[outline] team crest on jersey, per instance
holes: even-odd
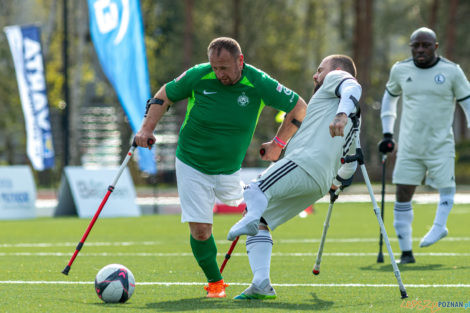
[[[437,84],[443,84],[445,81],[445,76],[442,74],[441,73],[437,74],[434,78],[434,79]]]
[[[276,90],[280,93],[282,91],[283,87],[283,85],[279,83],[278,84],[276,88]]]
[[[244,91],[238,98],[238,104],[243,107],[246,107],[249,103],[249,99],[246,95]]]

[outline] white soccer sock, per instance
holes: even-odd
[[[253,273],[253,278],[252,283],[261,289],[265,288],[266,286],[270,284],[270,280],[269,276],[270,270],[270,263],[273,243],[270,232],[267,230],[260,230],[258,234],[254,236],[247,236],[246,247],[250,265]]]
[[[268,201],[264,193],[262,192],[257,183],[251,183],[247,186],[246,186],[243,194],[247,207],[247,212],[246,217],[253,217],[257,219],[261,218],[262,215],[266,209],[268,204]]]
[[[455,187],[445,188],[439,189],[440,201],[437,207],[436,214],[434,221],[434,225],[440,227],[445,227],[447,220],[449,214],[453,206],[454,200],[455,191],[456,191]]]
[[[394,211],[394,227],[398,238],[399,244],[401,251],[408,251],[412,250],[412,229],[411,225],[413,220],[413,211],[412,207],[411,202],[395,202]]]

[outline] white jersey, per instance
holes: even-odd
[[[441,57],[436,64],[429,68],[420,68],[416,66],[411,58],[401,62],[398,62],[392,67],[389,80],[386,85],[387,92],[394,96],[401,96],[403,105],[401,115],[398,156],[404,156],[408,158],[431,159],[449,156],[455,157],[454,140],[452,126],[455,108],[455,101],[462,100],[470,96],[470,85],[460,66]]]
[[[336,114],[340,100],[339,90],[342,83],[346,80],[355,78],[347,72],[338,70],[334,70],[327,74],[322,85],[315,93],[310,100],[307,108],[307,112],[300,128],[292,138],[287,146],[284,158],[294,162],[305,170],[310,175],[321,188],[323,195],[327,193],[341,165],[340,161],[341,157],[347,154],[351,148],[353,154],[355,149],[354,141],[352,137],[352,121],[349,119],[344,131],[345,137],[337,136],[332,138],[329,132],[329,126]]]

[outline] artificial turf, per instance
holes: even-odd
[[[227,289],[228,298],[222,299],[206,299],[203,285],[205,278],[192,256],[187,225],[180,223],[180,217],[175,215],[154,215],[135,218],[104,218],[98,220],[73,265],[67,277],[61,273],[89,223],[88,219],[70,218],[40,218],[32,220],[0,222],[0,288],[2,297],[0,312],[252,312],[310,312],[314,311],[335,312],[457,312],[466,308],[443,307],[451,305],[470,305],[470,238],[469,233],[470,205],[455,205],[448,220],[449,236],[431,247],[419,248],[419,239],[429,230],[434,217],[435,205],[414,205],[413,242],[416,264],[399,265],[401,276],[410,298],[402,300],[388,255],[385,253],[385,263],[377,264],[379,226],[370,203],[335,203],[324,251],[320,275],[311,275],[328,205],[315,204],[314,213],[304,218],[296,217],[272,232],[274,242],[271,269],[271,279],[278,296],[276,300],[260,301],[243,301],[231,299],[247,287],[251,280],[251,274],[242,237],[223,273],[224,280],[231,285]],[[120,263],[132,270],[137,283],[134,295],[126,304],[105,304],[96,295],[93,284],[96,273],[104,266],[111,263]],[[214,219],[214,234],[219,250],[219,265],[230,245],[225,239],[229,227],[239,219],[239,215],[216,215]],[[399,259],[399,249],[392,223],[392,204],[387,202],[385,222],[395,256]]]

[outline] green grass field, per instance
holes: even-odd
[[[251,274],[242,237],[223,273],[225,281],[231,284],[227,289],[227,299],[206,299],[203,287],[204,277],[192,256],[187,225],[181,224],[179,216],[157,215],[132,218],[98,219],[67,277],[61,273],[89,223],[89,219],[67,218],[45,218],[23,221],[0,221],[0,287],[1,293],[0,312],[247,312],[313,312],[459,312],[465,309],[415,306],[411,304],[443,301],[457,301],[465,303],[470,302],[470,264],[469,235],[470,205],[455,205],[448,222],[449,236],[433,246],[426,248],[418,248],[420,238],[427,232],[434,218],[435,205],[414,205],[415,212],[413,244],[417,264],[400,266],[401,275],[409,295],[410,307],[404,307],[388,255],[383,264],[376,264],[378,248],[378,224],[370,204],[355,204],[335,203],[319,276],[311,275],[328,205],[316,204],[314,213],[306,218],[296,217],[273,232],[274,243],[270,277],[279,297],[275,300],[261,302],[233,300],[251,281]],[[94,278],[99,269],[110,263],[122,263],[133,272],[137,283],[134,295],[126,304],[104,304],[96,295],[93,284]],[[217,215],[215,219],[214,235],[218,244],[220,265],[230,244],[225,238],[229,227],[238,220],[239,215]],[[395,255],[399,257],[398,245],[392,225],[392,203],[387,203],[385,221]]]

